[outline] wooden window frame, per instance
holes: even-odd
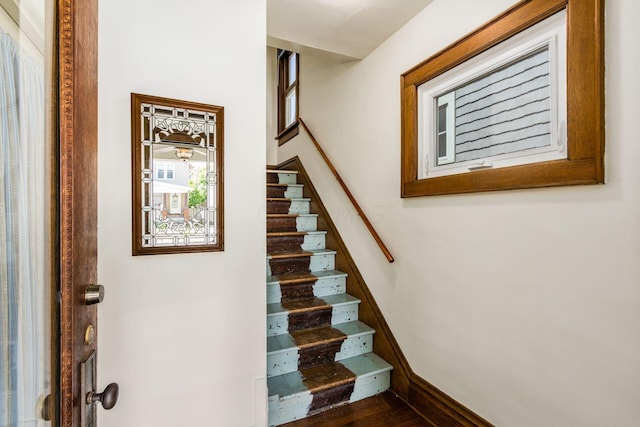
[[[300,95],[299,90],[299,53],[283,50],[278,50],[278,134],[276,138],[280,147],[298,134],[299,100]],[[292,124],[286,125],[286,101],[287,95],[292,91],[296,91],[296,98],[295,102],[296,106],[295,119]],[[289,77],[289,57],[294,54],[296,55],[296,70],[295,83],[288,85]]]
[[[132,154],[131,159],[132,181],[132,256],[149,255],[224,251],[224,116],[224,107],[220,106],[154,96],[135,93],[131,93],[131,146]],[[142,137],[144,128],[141,110],[142,104],[151,104],[156,109],[159,105],[162,109],[175,108],[184,111],[200,113],[208,113],[216,116],[215,137],[215,149],[211,155],[211,162],[215,163],[215,214],[214,212],[216,226],[215,235],[215,243],[204,244],[149,246],[143,245],[143,236],[147,234],[143,220],[143,205],[150,203],[148,195],[143,189],[144,178],[143,164],[145,159],[150,159],[141,147],[142,139],[152,139],[152,137]],[[151,170],[151,176],[156,180],[155,171]]]
[[[401,75],[401,198],[412,197],[542,187],[604,183],[605,108],[604,103],[604,0],[523,0],[483,26],[459,40]],[[418,179],[418,86],[451,69],[558,12],[566,8],[567,14],[567,159],[548,161],[508,167],[476,171],[446,176]]]

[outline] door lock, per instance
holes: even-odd
[[[95,284],[91,284],[86,287],[84,295],[85,304],[90,305],[103,302],[104,296],[104,286]]]

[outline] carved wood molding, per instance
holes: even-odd
[[[73,119],[74,107],[73,103],[74,97],[74,27],[73,0],[59,0],[57,13],[58,43],[58,92],[59,136],[59,193],[60,273],[60,346],[59,385],[60,401],[58,422],[62,426],[71,426],[73,422],[73,311],[69,302],[73,297],[73,270],[72,266],[73,252],[71,235],[72,231],[73,189],[73,174],[72,161],[73,157],[74,123]]]
[[[58,425],[66,427],[80,425],[80,410],[83,400],[80,395],[80,363],[96,349],[95,338],[85,343],[84,331],[90,324],[97,332],[97,308],[84,303],[83,294],[85,287],[97,280],[97,88],[97,0],[57,0],[55,15],[57,65],[56,69],[58,144],[58,206],[59,306],[59,365],[57,390],[59,399],[58,412],[55,418]]]

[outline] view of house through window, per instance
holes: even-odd
[[[566,158],[563,128],[566,121],[566,19],[563,11],[540,23],[519,35],[516,39],[480,55],[474,62],[446,73],[418,88],[420,95],[419,116],[423,121],[420,131],[420,162],[419,177],[423,178],[461,173],[482,169]]]

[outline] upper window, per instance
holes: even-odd
[[[286,142],[298,134],[298,100],[299,96],[298,83],[299,56],[297,53],[283,50],[278,50],[278,134],[277,138],[280,145]]]
[[[482,27],[446,48],[402,75],[402,196],[407,197],[548,186],[604,183],[604,13],[602,2],[595,0],[530,0],[519,3]]]
[[[566,125],[566,13],[562,11],[522,33],[467,62],[418,87],[419,147],[419,178],[465,173],[478,170],[567,158],[563,130]]]

